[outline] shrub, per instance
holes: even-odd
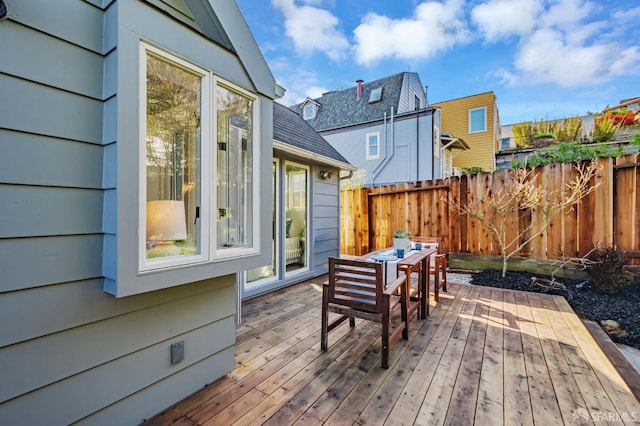
[[[526,157],[525,161],[517,160],[512,160],[512,168],[526,167],[531,168],[539,166],[543,166],[554,163],[578,162],[603,157],[618,157],[624,154],[625,150],[622,146],[615,148],[600,144],[587,145],[576,142],[563,142],[546,147],[546,148]]]
[[[640,133],[638,133],[633,136],[633,141],[632,139],[631,145],[636,148],[636,150],[640,152]]]
[[[597,290],[603,293],[614,294],[627,287],[630,283],[623,266],[627,263],[628,257],[625,251],[613,246],[611,247],[598,247],[593,249],[586,257],[588,261],[586,271],[590,278],[591,285]]]
[[[484,172],[484,169],[481,167],[474,166],[476,167],[463,168],[462,170],[462,174],[467,175],[482,173]]]
[[[577,117],[564,118],[555,135],[556,142],[567,142],[578,141],[582,133],[582,118],[575,116]]]
[[[611,113],[608,112],[603,115],[595,117],[594,127],[592,137],[593,142],[606,142],[612,139],[613,135],[618,131],[620,127],[620,122],[615,122]]]
[[[561,120],[554,120],[548,121],[542,120],[538,121],[521,123],[513,125],[512,130],[517,147],[523,148],[531,146],[535,139],[542,137],[547,138],[553,138],[558,142],[570,142],[578,140],[582,132],[582,122],[581,117],[574,117],[564,118]]]

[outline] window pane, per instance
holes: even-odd
[[[286,228],[285,239],[285,265],[287,273],[306,268],[308,263],[308,254],[306,248],[308,187],[309,173],[307,168],[291,164],[286,164],[285,187],[287,204],[286,202],[285,217]]]
[[[371,158],[374,157],[378,157],[379,153],[378,154],[379,148],[378,135],[376,134],[369,134],[371,135],[367,135],[367,148],[368,152],[367,157]]]
[[[199,168],[200,158],[200,125],[201,83],[203,77],[158,56],[147,54],[146,119],[146,192],[147,196],[146,213],[146,259],[196,254],[200,252],[199,225],[195,219],[200,200]]]
[[[482,108],[480,109],[471,110],[469,114],[470,124],[470,132],[484,131],[486,130],[485,125],[485,110]]]
[[[217,247],[250,247],[253,243],[252,233],[253,185],[252,177],[253,173],[253,100],[221,86],[216,86],[217,128],[217,209]]]

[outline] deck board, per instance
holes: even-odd
[[[320,288],[324,276],[243,303],[243,324],[237,328],[236,370],[147,421],[148,425],[259,425],[317,425],[506,424],[576,424],[576,413],[594,418],[579,417],[581,424],[595,424],[606,415],[630,423],[640,416],[640,403],[580,319],[561,297],[448,283],[449,291],[440,293],[440,302],[430,301],[430,315],[427,320],[410,319],[408,340],[399,340],[390,347],[389,369],[380,368],[380,325],[358,320],[355,329],[345,323],[329,334],[329,349],[325,352],[320,349]]]

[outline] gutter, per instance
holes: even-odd
[[[329,157],[306,150],[301,148],[295,147],[286,143],[275,140],[273,140],[273,148],[287,153],[305,158],[313,159],[314,161],[335,167],[341,170],[350,171],[352,173],[358,168],[348,163],[333,159]]]

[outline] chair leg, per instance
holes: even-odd
[[[446,267],[447,267],[446,263],[446,259],[443,259],[442,264],[443,283],[443,291],[447,292],[447,274]]]
[[[402,336],[404,340],[408,340],[409,327],[409,323],[408,312],[410,301],[410,296],[409,285],[408,282],[401,292],[401,302],[400,300],[401,308],[401,318],[404,325],[402,332]],[[421,311],[418,307],[418,313]],[[419,287],[418,290],[419,293]]]
[[[382,326],[381,335],[381,342],[382,346],[381,355],[381,367],[387,369],[388,367],[389,348],[390,328],[390,321],[389,302],[387,298],[383,302]]]
[[[353,317],[349,317],[349,321],[350,327],[355,327],[355,318]]]
[[[328,348],[328,312],[327,308],[328,302],[328,298],[327,289],[323,287],[323,298],[321,324],[321,349],[325,352]]]

